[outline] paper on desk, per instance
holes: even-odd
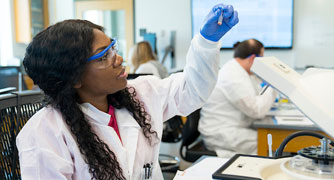
[[[297,109],[293,109],[279,110],[275,109],[277,110],[271,110],[265,115],[272,116],[305,116]]]
[[[184,171],[178,171],[176,175],[173,180],[212,180],[212,174],[218,169],[225,163],[229,160],[227,158],[211,157],[207,157],[196,164],[190,167]]]
[[[298,117],[296,116],[275,116],[275,120],[276,120],[278,125],[290,125],[305,126],[309,126],[313,125],[313,122],[308,119],[307,117],[303,116]]]

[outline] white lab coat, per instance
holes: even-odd
[[[163,179],[158,159],[163,122],[176,115],[187,115],[201,106],[208,97],[213,89],[217,79],[219,58],[219,43],[208,41],[198,34],[192,41],[187,56],[187,62],[183,73],[177,73],[165,79],[161,80],[153,76],[144,76],[128,82],[128,86],[133,86],[136,90],[138,99],[144,104],[144,108],[151,117],[152,130],[157,132],[159,138],[152,147],[145,138],[139,125],[126,109],[115,109],[116,117],[122,141],[121,143],[114,129],[107,125],[110,119],[110,115],[100,111],[90,104],[86,103],[81,104],[81,108],[87,118],[91,124],[94,131],[109,147],[116,155],[126,179],[137,180],[141,178],[141,172],[144,164],[153,162],[153,179]],[[23,180],[27,180],[46,179],[50,180],[55,179],[59,180],[64,179],[87,180],[91,179],[91,175],[88,170],[88,166],[84,161],[74,137],[64,121],[60,112],[52,107],[46,107],[37,112],[25,125],[17,137],[17,145],[19,152],[20,167]]]
[[[262,82],[253,75],[250,76],[235,59],[229,61],[220,69],[216,86],[208,100],[208,102],[202,107],[198,129],[203,136],[204,141],[208,148],[215,151],[219,157],[230,157],[237,153],[256,154],[257,146],[257,132],[249,127],[257,119],[264,118],[265,114],[269,111],[277,95],[272,88],[268,88],[264,94],[260,96],[259,91],[261,88],[259,82]]]
[[[147,62],[140,65],[137,69],[135,73],[139,74],[142,73],[146,74],[144,73],[152,74],[160,78],[161,79],[168,77],[168,73],[166,68],[156,60],[151,60]]]

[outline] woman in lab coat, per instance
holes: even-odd
[[[26,180],[45,179],[76,179],[80,180],[95,179],[143,179],[162,179],[162,175],[158,161],[158,156],[163,122],[176,114],[185,115],[200,107],[209,96],[214,86],[218,72],[217,65],[219,61],[219,39],[238,22],[238,17],[232,6],[226,6],[221,4],[214,7],[210,12],[200,32],[192,41],[187,57],[187,64],[183,73],[177,73],[168,78],[161,80],[153,76],[141,77],[131,81],[127,82],[125,68],[121,65],[123,60],[117,53],[114,40],[104,35],[103,28],[88,21],[80,20],[67,20],[51,26],[36,35],[28,46],[23,63],[28,74],[33,80],[44,92],[47,98],[47,105],[34,115],[25,125],[17,137],[17,141],[22,179]],[[224,25],[217,26],[217,20],[224,9]]]
[[[268,88],[263,95],[259,95],[261,80],[251,73],[250,69],[256,56],[263,56],[264,50],[262,43],[254,39],[250,39],[236,44],[234,48],[234,58],[223,65],[219,72],[218,78],[216,86],[208,100],[201,110],[201,114],[198,128],[203,137],[205,143],[208,149],[216,151],[218,157],[230,157],[237,153],[250,154],[256,154],[257,150],[257,134],[256,130],[251,129],[250,126],[255,120],[263,118],[270,109],[273,104],[277,94],[272,88]]]
[[[153,74],[161,79],[168,77],[168,73],[166,68],[158,61],[155,54],[154,54],[150,45],[147,41],[143,41],[136,44],[135,45],[131,50],[131,57],[130,57],[132,64],[134,67],[134,72],[137,74],[141,74],[139,73],[145,74],[145,73],[149,74]]]

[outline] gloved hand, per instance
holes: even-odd
[[[214,6],[207,16],[205,22],[200,31],[201,35],[205,38],[209,40],[217,42],[226,33],[235,25],[239,22],[237,10],[235,12],[233,6],[229,5],[219,4],[215,6]],[[222,25],[218,25],[218,19],[222,12],[223,14],[223,18]]]

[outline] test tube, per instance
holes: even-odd
[[[221,11],[221,15],[219,17],[218,21],[218,25],[222,25],[223,15],[223,11]]]

